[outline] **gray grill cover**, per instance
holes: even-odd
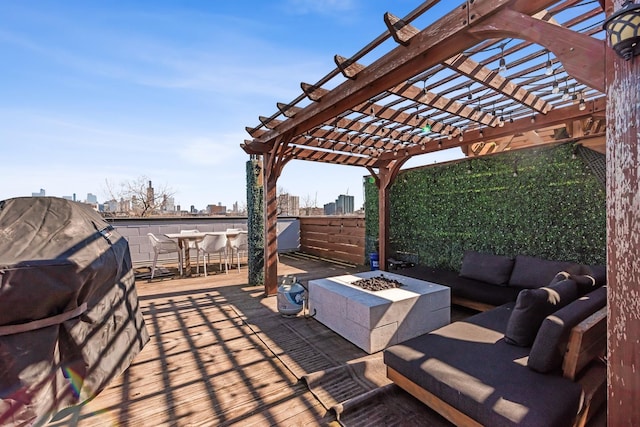
[[[0,425],[18,426],[46,422],[61,409],[86,401],[95,396],[112,380],[122,373],[150,339],[139,307],[128,243],[89,206],[59,198],[34,197],[0,200]]]

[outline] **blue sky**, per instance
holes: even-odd
[[[30,195],[42,188],[51,196],[75,195],[82,200],[91,192],[102,202],[109,197],[108,186],[117,192],[121,183],[147,177],[157,187],[170,187],[181,207],[205,208],[207,204],[245,205],[245,164],[249,157],[238,146],[249,137],[244,127],[258,125],[258,115],[269,116],[276,111],[276,102],[289,102],[300,94],[300,82],[314,83],[334,68],[333,55],[351,56],[384,31],[383,14],[388,11],[402,18],[421,3],[417,0],[378,1],[374,0],[173,1],[155,0],[134,1],[0,1],[0,51],[3,57],[0,72],[0,143],[3,161],[0,170],[0,199]],[[355,196],[356,207],[362,206],[362,177],[369,173],[362,168],[293,161],[286,166],[277,186],[290,193],[323,205],[346,193]],[[431,163],[437,159],[422,156],[406,166]]]

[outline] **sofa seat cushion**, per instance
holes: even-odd
[[[529,349],[506,344],[503,335],[514,305],[511,303],[452,324],[386,349],[383,354],[385,364],[444,401],[484,425],[491,426],[570,426],[579,410],[581,398],[581,386],[561,376],[537,373],[526,366]]]
[[[568,262],[547,260],[530,256],[518,255],[515,260],[514,266],[509,281],[509,286],[520,288],[526,288],[530,289],[545,286],[561,271],[566,271],[570,273],[578,273],[579,269],[579,265],[574,263]]]
[[[398,271],[402,275],[443,285],[451,288],[451,293],[452,297],[464,298],[469,300],[476,301],[495,306],[499,306],[509,302],[515,301],[521,289],[504,286],[498,286],[492,285],[476,280],[460,276],[457,272],[448,270],[440,269],[424,266],[416,266]]]
[[[539,372],[546,373],[561,370],[563,357],[566,351],[571,329],[584,319],[605,306],[607,298],[606,287],[600,287],[595,290],[579,298],[571,304],[555,312],[543,320],[533,343],[528,361],[529,368]]]
[[[518,295],[513,312],[508,321],[505,336],[505,341],[510,344],[529,347],[533,344],[541,324],[546,317],[561,308],[565,306],[576,299],[578,295],[578,289],[575,281],[568,279],[557,281],[555,277],[549,286],[536,289],[523,289]]]
[[[496,285],[506,286],[510,278],[514,263],[514,260],[510,257],[472,251],[465,251],[462,264],[459,275],[463,277],[469,278]]]

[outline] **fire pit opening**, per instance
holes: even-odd
[[[396,288],[403,286],[402,283],[397,280],[388,278],[381,274],[380,276],[362,279],[352,282],[351,284],[359,287],[366,290],[371,291],[377,291]]]

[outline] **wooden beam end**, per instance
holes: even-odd
[[[401,19],[388,12],[384,16],[384,21],[390,33],[396,42],[404,46],[408,46],[412,37],[419,33],[418,29],[412,26]]]

